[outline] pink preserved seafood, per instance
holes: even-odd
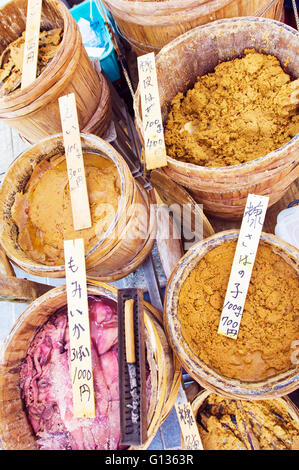
[[[70,357],[69,332],[67,316],[67,306],[60,308],[37,332],[28,349],[26,358],[21,367],[20,376],[20,385],[22,398],[26,408],[27,414],[37,440],[38,448],[45,450],[68,450],[120,449],[120,418],[119,407],[117,307],[115,302],[104,297],[88,296],[89,308],[96,414],[96,418],[74,418],[72,411],[72,391],[70,369]]]

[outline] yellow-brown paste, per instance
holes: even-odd
[[[25,37],[25,33],[24,31],[20,37],[8,45],[1,55],[0,62],[0,96],[7,95],[21,86]],[[40,32],[39,41],[38,61],[37,66],[37,76],[39,76],[55,55],[63,37],[63,31],[61,28],[58,28],[47,31]]]
[[[202,440],[203,446],[205,450],[299,450],[299,426],[297,421],[291,417],[286,408],[280,406],[277,401],[273,400],[251,401],[228,400],[215,394],[210,394],[198,411],[197,416],[198,429]]]
[[[89,251],[105,233],[116,215],[120,196],[120,182],[117,168],[110,160],[95,154],[84,153],[84,163],[86,180],[90,206],[92,224],[91,228],[74,231],[73,226],[73,219],[65,155],[60,154],[56,155],[49,160],[42,160],[35,168],[23,192],[17,193],[11,213],[18,230],[18,244],[31,259],[47,265],[64,265],[64,239],[84,238],[85,252]]]
[[[291,363],[292,342],[299,339],[299,282],[295,270],[279,255],[274,253],[270,247],[260,244],[257,253],[237,339],[231,339],[217,333],[236,246],[236,242],[226,242],[207,253],[185,280],[180,292],[178,306],[178,313],[182,334],[192,351],[206,364],[225,377],[249,381],[260,381],[296,366]]]
[[[203,166],[216,167],[223,167],[242,163],[253,160],[281,147],[292,139],[299,131],[299,116],[296,112],[296,108],[291,109],[287,106],[290,94],[291,78],[282,68],[278,60],[272,56],[259,53],[254,50],[246,50],[243,58],[221,63],[215,67],[215,71],[198,78],[193,89],[188,89],[186,96],[179,92],[171,104],[171,108],[165,128],[165,140],[168,155],[176,159]]]

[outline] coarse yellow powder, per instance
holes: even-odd
[[[269,246],[260,244],[257,253],[245,304],[237,339],[228,338],[217,333],[235,250],[236,242],[226,242],[207,253],[185,280],[179,295],[178,316],[183,337],[195,355],[217,372],[228,378],[235,378],[245,381],[259,381],[297,366],[291,363],[292,342],[299,339],[299,281],[295,270],[279,255],[273,252]]]
[[[265,155],[279,148],[291,140],[299,131],[299,117],[295,107],[288,106],[290,91],[291,78],[282,68],[277,58],[250,50],[245,50],[245,57],[221,63],[215,67],[215,71],[199,77],[193,88],[188,90],[186,94],[178,93],[171,103],[171,108],[165,128],[165,141],[168,155],[176,159],[201,166],[216,167],[222,167],[239,164],[253,160]]]

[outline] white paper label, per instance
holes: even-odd
[[[67,164],[68,176],[71,199],[74,229],[79,230],[91,227],[91,219],[89,202],[85,174],[84,164],[78,120],[75,96],[72,92],[71,94],[63,96],[59,98],[59,103],[65,151]]]
[[[24,51],[23,66],[21,86],[22,89],[30,85],[36,78],[37,69],[38,53],[39,44],[40,24],[41,18],[42,0],[28,0],[27,10],[26,25],[25,38]]]
[[[176,411],[181,430],[185,444],[187,450],[203,450],[203,447],[198,428],[191,405],[187,399],[186,394],[181,384],[180,386],[175,406]]]
[[[249,194],[247,200],[239,235],[225,298],[218,330],[219,334],[226,336],[230,338],[237,339],[242,316],[252,272],[268,204],[269,198],[264,196]]]
[[[65,267],[67,291],[69,334],[70,338],[70,357],[73,399],[73,413],[75,417],[86,418],[90,418],[95,417],[95,404],[92,365],[90,332],[88,303],[84,249],[84,239],[64,240]]]
[[[137,57],[140,90],[143,122],[145,160],[146,168],[149,170],[165,166],[167,165],[167,160],[162,119],[158,86],[154,53],[150,53],[145,55]]]

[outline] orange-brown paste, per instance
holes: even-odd
[[[84,153],[84,166],[91,213],[92,227],[82,230],[74,230],[72,211],[65,155],[61,154],[56,155],[49,160],[42,160],[35,168],[23,192],[17,193],[11,213],[18,230],[18,244],[31,259],[47,265],[64,265],[64,239],[84,238],[85,252],[89,251],[105,233],[116,215],[120,194],[120,183],[117,167],[109,160],[96,154]]]
[[[292,363],[292,342],[299,339],[299,284],[296,272],[280,255],[274,253],[270,247],[260,244],[257,253],[237,339],[232,339],[217,333],[236,245],[236,242],[226,242],[207,253],[191,272],[181,288],[178,305],[178,317],[181,324],[182,335],[192,350],[201,360],[223,376],[248,381],[260,381],[296,366]]]

